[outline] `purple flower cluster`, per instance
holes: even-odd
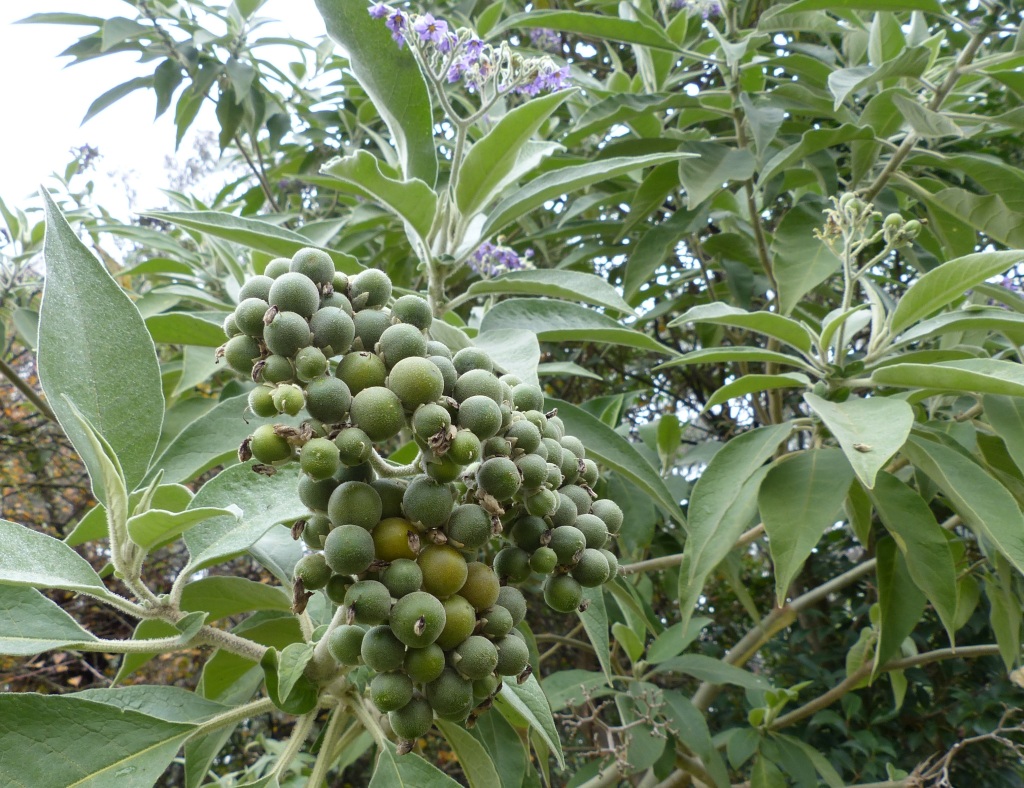
[[[715,18],[720,17],[723,13],[723,8],[721,0],[672,0],[671,7],[676,10],[680,10],[685,9],[687,12],[695,15],[698,14],[704,19]]]
[[[430,14],[409,14],[379,1],[368,9],[373,19],[383,19],[393,38],[400,48],[408,43],[431,71],[451,84],[461,82],[469,91],[482,92],[487,85],[494,82],[496,93],[514,93],[532,97],[543,92],[563,89],[570,86],[568,66],[560,67],[548,56],[528,58],[513,54],[506,43],[496,47],[481,41],[471,30],[460,28],[452,30],[447,22]],[[555,52],[561,49],[561,40],[555,32],[542,30],[554,44]]]
[[[562,50],[562,39],[560,34],[556,31],[545,28],[534,28],[529,31],[529,35],[531,43],[535,48],[557,54],[560,54]]]
[[[531,270],[535,267],[532,261],[534,254],[533,249],[527,249],[521,257],[513,248],[502,245],[485,242],[473,253],[469,261],[470,268],[485,278],[492,278],[515,270]]]

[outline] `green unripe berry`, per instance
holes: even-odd
[[[501,385],[491,372],[480,369],[472,369],[459,376],[454,389],[454,398],[461,403],[473,396],[483,396],[489,398],[499,405],[502,400],[502,389]]]
[[[521,674],[527,667],[529,660],[529,650],[525,640],[511,635],[495,642],[498,658],[495,671],[499,676],[511,676]]]
[[[484,461],[480,466],[477,473],[477,482],[480,489],[494,497],[499,502],[510,500],[519,489],[521,485],[521,479],[519,471],[515,464],[509,459],[505,457],[493,457]]]
[[[341,430],[333,441],[338,448],[340,461],[347,466],[356,466],[367,462],[372,454],[373,445],[368,436],[360,429],[356,427],[348,427]]]
[[[529,410],[523,412],[524,417],[538,429],[541,432],[542,436],[547,425],[547,418],[545,414],[539,410]]]
[[[323,377],[309,383],[306,388],[306,409],[312,417],[326,424],[334,424],[344,421],[354,404],[353,398],[346,384],[341,379],[330,377]]]
[[[591,509],[592,500],[589,493],[584,489],[577,485],[567,485],[559,489],[560,493],[572,500],[576,507],[577,516],[589,513]]]
[[[416,683],[425,684],[437,679],[444,671],[446,664],[445,653],[436,642],[423,648],[410,648],[406,653],[404,664],[404,669],[407,675]]]
[[[583,587],[593,587],[600,586],[608,580],[610,575],[610,568],[607,560],[599,549],[586,548],[570,573]]]
[[[458,377],[451,360],[445,357],[436,355],[432,355],[428,359],[431,363],[435,365],[441,373],[444,381],[444,385],[443,392],[445,396],[450,396],[453,394],[455,385]]]
[[[298,313],[291,311],[280,311],[264,329],[264,340],[271,353],[289,357],[294,357],[297,352],[311,343],[312,337],[307,320]]]
[[[406,410],[415,410],[418,406],[436,402],[443,395],[444,381],[439,369],[427,359],[420,357],[408,357],[400,360],[392,366],[387,382],[388,388],[396,394]],[[397,324],[394,328],[405,324]]]
[[[529,454],[535,451],[541,442],[541,435],[539,430],[531,423],[525,419],[521,419],[510,425],[505,435],[515,449]]]
[[[352,319],[354,315],[354,311],[350,302],[346,295],[340,292],[335,291],[321,298],[321,310],[327,308],[335,308],[339,309]],[[355,329],[353,324],[353,338]]]
[[[426,339],[421,331],[414,326],[406,323],[397,323],[390,326],[384,330],[379,339],[379,351],[389,369],[393,368],[398,362],[404,359],[424,356],[426,352]]]
[[[452,440],[446,455],[456,463],[463,466],[468,465],[479,459],[481,452],[481,443],[479,438],[471,431],[467,429],[459,429]]]
[[[534,551],[530,558],[530,566],[533,571],[543,575],[550,574],[555,568],[558,562],[557,555],[553,549],[547,546],[541,546]]]
[[[606,544],[609,537],[609,532],[606,524],[601,518],[593,514],[585,514],[578,517],[573,525],[584,534],[587,547],[593,549],[602,549]]]
[[[427,441],[434,436],[446,432],[451,425],[451,415],[445,408],[431,401],[418,407],[413,414],[411,422],[414,436],[423,441]]]
[[[260,348],[255,339],[245,335],[238,335],[231,338],[223,347],[225,360],[233,370],[247,376],[251,375],[254,362],[261,356]]]
[[[241,332],[251,337],[262,337],[264,332],[264,316],[269,308],[267,301],[259,298],[247,298],[239,303],[234,312],[235,323]]]
[[[322,514],[314,512],[307,517],[305,526],[302,531],[302,541],[313,550],[322,550],[324,541],[331,528],[330,522],[328,518]]]
[[[405,673],[392,672],[390,673],[378,673],[371,681],[369,686],[371,699],[378,710],[385,713],[395,711],[405,706],[413,699],[413,682]]]
[[[355,337],[353,344],[354,349],[373,352],[383,333],[391,324],[388,315],[379,309],[367,309],[355,314],[353,318],[354,323]]]
[[[461,474],[463,470],[463,466],[456,462],[446,455],[439,457],[428,457],[424,465],[424,472],[433,480],[440,483],[448,483],[456,480]]]
[[[550,541],[548,545],[556,554],[560,564],[567,565],[574,563],[576,556],[586,548],[586,539],[584,533],[578,528],[574,526],[562,526],[552,530]]]
[[[530,562],[530,554],[521,548],[509,546],[502,549],[495,556],[493,562],[493,568],[498,577],[513,583],[524,582],[529,576],[531,571]]]
[[[461,402],[458,412],[458,426],[471,431],[482,441],[494,436],[501,428],[502,415],[498,404],[492,399],[483,395],[476,395],[467,398]]]
[[[353,581],[350,576],[338,574],[333,574],[326,585],[324,591],[329,600],[337,605],[342,605],[346,594]],[[322,541],[318,547],[318,549],[322,549]],[[328,522],[328,531],[329,533],[329,520]]]
[[[450,361],[452,357],[452,351],[443,343],[436,340],[427,340],[427,356],[440,356]]]
[[[403,480],[379,478],[381,479],[373,479],[370,483],[378,493],[382,502],[382,518],[401,517],[402,513],[401,504],[405,489],[407,485]]]
[[[280,384],[272,391],[271,398],[277,412],[293,416],[297,415],[305,405],[305,397],[303,391],[299,386],[290,384]]]
[[[430,327],[433,318],[429,304],[426,300],[418,296],[409,294],[402,296],[396,300],[392,308],[392,317],[403,323],[411,325],[421,330],[426,330]]]
[[[559,500],[559,506],[551,516],[551,523],[553,527],[575,524],[578,516],[576,506],[572,499],[560,491],[556,493]]]
[[[240,303],[245,300],[251,298],[257,298],[269,302],[270,289],[273,283],[273,279],[265,275],[256,275],[246,280],[242,285],[238,294],[238,300]]]
[[[446,718],[459,716],[463,708],[467,713],[473,701],[472,683],[463,678],[453,668],[446,668],[440,677],[426,685],[426,697],[430,705],[439,716]]]
[[[296,379],[293,366],[291,361],[288,357],[274,354],[264,359],[259,375],[260,379],[268,384],[277,384],[290,382]]]
[[[310,346],[298,351],[295,358],[295,368],[300,381],[309,382],[324,375],[328,368],[328,361],[323,351],[318,348]]]
[[[456,648],[452,660],[457,671],[464,677],[471,680],[479,680],[493,673],[498,663],[498,653],[493,643],[486,638],[478,635],[472,635]]]
[[[472,370],[483,370],[489,373],[493,373],[493,363],[489,355],[481,349],[473,347],[468,347],[460,350],[452,357],[453,365],[460,376]]]
[[[513,626],[512,614],[504,607],[497,604],[483,614],[482,619],[484,623],[481,630],[484,635],[493,638],[505,637]]]
[[[337,472],[340,463],[338,450],[334,443],[326,438],[312,438],[302,447],[299,458],[301,470],[311,477],[318,480],[330,478]]]
[[[305,275],[294,271],[290,271],[276,278],[270,289],[269,300],[270,306],[275,306],[282,312],[291,312],[296,313],[308,320],[320,306],[320,294],[315,283]]]
[[[250,448],[252,455],[259,463],[271,465],[283,462],[291,458],[292,454],[292,448],[286,439],[275,432],[274,425],[262,425],[255,430],[250,440]]]
[[[468,503],[457,506],[452,512],[446,527],[446,533],[450,540],[466,549],[475,550],[486,544],[492,538],[492,524],[490,515],[480,505]]]
[[[392,561],[381,573],[381,581],[395,599],[399,599],[420,589],[423,577],[419,565],[413,560],[406,558],[400,558]]]
[[[524,503],[528,513],[535,516],[544,517],[552,515],[558,507],[559,500],[557,494],[551,490],[546,488],[540,488],[525,498]]]
[[[346,354],[339,364],[336,374],[338,378],[344,381],[354,395],[365,389],[384,385],[388,373],[382,360],[374,354],[366,352],[356,352]]]
[[[521,475],[523,487],[530,490],[537,489],[546,482],[548,471],[548,465],[546,460],[538,454],[527,454],[518,458],[515,463]]]
[[[361,580],[349,586],[344,599],[344,604],[353,612],[356,623],[374,625],[383,623],[388,617],[391,607],[391,595],[387,588],[380,582],[371,580]]]
[[[415,740],[428,732],[433,724],[433,710],[428,701],[422,698],[413,698],[407,705],[395,711],[390,712],[387,719],[396,736],[402,740]]]
[[[601,549],[600,551],[607,561],[609,566],[609,575],[608,579],[609,581],[617,577],[619,573],[619,564],[617,556],[607,549]]]
[[[620,507],[613,501],[609,499],[600,499],[593,502],[591,508],[591,514],[595,515],[605,522],[609,533],[613,534],[617,534],[620,530],[624,520],[624,516]]]
[[[449,651],[457,646],[472,634],[477,624],[476,612],[471,604],[462,595],[454,595],[443,601],[446,615],[446,621],[445,626],[435,643],[444,650]]]
[[[428,544],[416,558],[423,574],[423,589],[441,599],[456,593],[464,584],[468,575],[466,559],[455,549],[447,545]]]
[[[282,275],[290,271],[291,259],[283,257],[271,259],[265,268],[264,275],[272,280],[275,280]],[[269,286],[267,298],[269,298]]]
[[[538,516],[527,515],[516,520],[511,529],[510,534],[511,540],[519,547],[529,552],[533,552],[545,543],[550,537],[550,526],[545,520]]]
[[[596,463],[592,460],[588,459],[584,459],[584,471],[581,478],[582,482],[592,488],[597,482],[599,478],[599,469]]]
[[[542,445],[547,449],[547,462],[559,467],[562,463],[563,454],[566,453],[556,439],[549,437],[542,438]]]
[[[583,598],[583,588],[579,582],[568,575],[553,575],[548,577],[545,583],[543,592],[545,601],[553,610],[564,613],[568,613],[577,610]]]
[[[278,411],[275,405],[271,390],[264,386],[258,386],[250,391],[248,397],[248,406],[255,416],[266,418],[277,415]]]
[[[347,524],[335,528],[329,533],[324,543],[324,554],[328,564],[334,572],[352,575],[365,572],[374,559],[374,550],[373,541],[369,531],[357,525]]]
[[[344,665],[353,666],[357,664],[360,657],[361,648],[366,632],[362,627],[349,625],[340,625],[328,634],[327,649],[334,659]]]
[[[319,309],[312,317],[310,321],[310,326],[313,336],[312,342],[314,346],[323,350],[326,355],[339,355],[347,352],[350,348],[355,335],[355,327],[351,317],[338,307],[326,306]]]
[[[565,436],[565,427],[560,417],[556,415],[548,418],[548,424],[543,433],[545,437],[549,437],[560,442]]]
[[[496,676],[490,675],[473,682],[473,692],[475,700],[483,700],[494,695],[498,690],[500,683],[500,679]]]
[[[390,278],[382,271],[375,269],[365,269],[349,281],[349,295],[354,307],[358,310],[375,309],[385,306],[392,294],[392,284]]]
[[[512,388],[512,401],[517,410],[525,412],[528,411],[543,411],[544,405],[544,398],[542,390],[537,386],[531,384],[521,383]]]
[[[376,442],[384,441],[398,434],[406,424],[402,404],[398,397],[389,389],[379,386],[375,386],[359,391],[351,401],[351,417],[354,424],[365,432],[370,439]]]
[[[482,444],[482,454],[485,459],[496,457],[509,458],[512,453],[512,447],[510,441],[499,435],[488,439]]]
[[[408,647],[423,648],[436,641],[443,630],[446,622],[446,615],[443,603],[431,594],[420,590],[404,596],[397,601],[391,610],[390,625],[397,638]]]
[[[235,322],[234,313],[229,313],[225,318],[222,325],[226,337],[231,338],[240,335],[242,332]]]
[[[575,483],[578,479],[580,474],[580,461],[571,451],[563,450],[559,467],[559,471],[561,476],[561,480],[556,486]]]
[[[911,239],[915,238],[920,232],[922,228],[921,222],[917,220],[908,220],[903,228],[903,234],[906,238]]]
[[[369,531],[374,528],[380,520],[382,505],[379,495],[373,487],[366,483],[357,481],[346,481],[338,486],[331,495],[327,509],[328,515],[334,527],[352,524]]]
[[[321,250],[313,248],[304,248],[294,254],[290,264],[290,271],[300,273],[321,287],[332,284],[336,270],[332,259],[329,254]]]
[[[346,273],[339,271],[335,271],[333,275],[332,284],[334,291],[338,293],[347,293],[349,286],[349,278]]]
[[[422,524],[426,528],[439,528],[447,522],[451,514],[454,503],[452,491],[447,485],[438,483],[425,476],[419,476],[410,483],[403,496],[403,510],[407,519],[414,523]]]
[[[467,564],[468,575],[465,583],[457,594],[464,598],[479,612],[492,607],[496,602],[500,587],[497,575],[490,567],[478,560]]]
[[[361,644],[360,655],[364,663],[374,671],[381,673],[397,670],[402,667],[405,657],[405,647],[398,639],[387,624],[373,627],[366,631]]]
[[[418,540],[419,532],[409,521],[399,517],[390,517],[382,520],[373,527],[372,532],[376,555],[379,560],[392,562],[401,559],[415,560],[417,554],[411,546],[412,540]]]
[[[299,478],[297,487],[299,500],[311,510],[326,512],[330,497],[340,482],[334,479],[316,480],[304,475]]]
[[[296,564],[294,570],[294,576],[297,581],[301,580],[306,590],[316,590],[324,587],[330,579],[332,573],[322,553],[314,553],[303,556]]]
[[[503,586],[499,591],[497,604],[508,610],[512,616],[513,626],[517,626],[524,620],[527,609],[527,605],[525,597],[519,589],[511,586]]]

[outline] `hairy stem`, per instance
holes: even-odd
[[[317,715],[317,709],[300,717],[295,723],[285,750],[279,758],[271,774],[278,777],[285,773],[289,764],[301,750],[311,731]]]
[[[331,713],[327,728],[322,739],[320,750],[307,784],[312,788],[318,788],[326,783],[330,768],[337,758],[337,745],[342,724],[349,719],[346,708],[338,707]],[[341,739],[346,737],[342,734]]]
[[[0,374],[7,378],[39,412],[42,416],[51,421],[56,422],[56,417],[49,405],[42,398],[29,384],[25,382],[15,370],[3,360],[0,358]]]
[[[275,707],[272,701],[268,698],[261,698],[225,712],[206,721],[197,727],[195,735],[212,731],[229,725],[233,725],[244,720],[274,711]]]

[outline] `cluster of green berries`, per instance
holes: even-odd
[[[543,599],[556,611],[570,613],[584,604],[584,588],[600,586],[618,574],[618,559],[607,547],[623,523],[622,509],[592,492],[600,471],[554,412],[545,413],[542,390],[511,375],[498,375],[488,354],[473,347],[455,352],[427,336],[433,318],[427,302],[414,294],[392,299],[392,284],[384,273],[370,268],[351,278],[336,272],[330,256],[316,249],[303,249],[291,259],[279,258],[241,288],[239,304],[224,326],[229,339],[222,352],[229,366],[256,381],[248,405],[258,416],[309,414],[300,427],[261,425],[240,448],[240,459],[255,458],[262,473],[296,460],[300,463],[299,499],[311,510],[292,530],[311,550],[295,568],[297,605],[317,589],[343,608],[346,622],[328,632],[328,650],[341,665],[371,669],[370,696],[399,739],[406,742],[424,734],[437,718],[466,722],[488,708],[504,677],[529,677],[529,648],[517,627],[528,607],[519,585],[543,578]],[[398,478],[375,450],[401,433],[415,440],[420,453],[408,476]]]

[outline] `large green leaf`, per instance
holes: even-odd
[[[573,435],[583,442],[588,455],[605,467],[616,472],[636,485],[677,522],[684,523],[685,519],[676,500],[661,477],[628,441],[597,418],[576,406],[555,398],[545,398],[545,409],[555,408],[565,425],[567,434]]]
[[[180,432],[161,454],[154,460],[152,476],[159,470],[164,470],[164,480],[168,482],[187,482],[213,467],[235,457],[240,443],[262,424],[275,423],[297,426],[302,418],[283,415],[267,419],[249,417],[248,422],[242,417],[247,404],[247,395],[239,395],[222,401],[214,408],[201,416]]]
[[[254,473],[249,463],[229,467],[206,483],[197,493],[189,508],[237,506],[243,512],[241,517],[228,516],[207,520],[186,532],[184,539],[191,556],[189,568],[194,571],[223,561],[246,550],[276,524],[296,520],[308,510],[299,500],[296,486],[299,475],[297,462],[286,466],[270,477]]]
[[[762,391],[784,388],[801,388],[808,387],[812,384],[806,375],[796,372],[775,374],[747,374],[739,377],[716,390],[708,399],[704,407],[704,411],[735,398],[745,397],[746,395]]]
[[[719,302],[714,302],[693,307],[685,313],[671,322],[670,326],[702,322],[732,326],[742,328],[775,338],[784,343],[804,352],[811,351],[813,338],[811,332],[802,324],[790,318],[772,312],[751,312]]]
[[[785,602],[789,587],[827,528],[835,524],[854,473],[842,451],[832,448],[820,448],[789,455],[774,464],[765,477],[758,494],[758,503],[767,535],[775,570],[776,601],[781,607]]]
[[[522,788],[527,768],[527,755],[518,733],[500,714],[487,714],[480,717],[471,732],[473,736],[479,740],[492,759],[497,770],[501,788]]]
[[[385,748],[380,751],[368,788],[454,788],[460,784],[416,754],[398,755],[393,744],[386,742]]]
[[[43,588],[59,588],[102,598],[110,595],[98,574],[86,560],[62,541],[27,527],[0,519],[0,584],[22,585]]]
[[[833,275],[841,267],[841,261],[823,241],[814,235],[814,230],[824,224],[823,210],[826,206],[823,201],[804,201],[788,211],[778,226],[772,243],[773,271],[779,290],[780,311],[784,314],[789,314],[807,293]]]
[[[84,428],[72,414],[76,407],[110,445],[122,468],[129,491],[144,478],[159,437],[163,417],[164,401],[155,347],[138,310],[105,269],[79,239],[44,189],[47,222],[44,249],[47,276],[40,313],[38,362],[40,381],[49,403],[88,469],[98,499],[107,500],[98,458]]]
[[[19,656],[28,656],[55,649],[60,649],[94,640],[94,636],[85,630],[65,611],[34,588],[24,586],[0,585],[0,654]]]
[[[488,203],[506,187],[523,174],[516,166],[527,144],[542,125],[574,91],[560,91],[533,99],[509,111],[482,137],[473,144],[459,170],[454,192],[456,205],[463,216],[470,217],[485,208]]]
[[[941,14],[943,10],[938,0],[799,0],[784,9],[786,13],[793,13],[809,11],[846,11],[853,10],[876,11],[908,11],[917,10],[937,14]]]
[[[611,660],[611,648],[609,634],[609,621],[602,587],[584,588],[584,596],[586,608],[583,612],[578,612],[580,620],[594,649],[598,660],[609,682],[612,681],[613,670]]]
[[[41,695],[25,693],[3,693],[0,697],[0,751],[5,754],[0,763],[0,783],[15,786],[61,786],[65,788],[131,788],[156,784],[185,740],[196,729],[193,724],[170,722],[142,713],[68,695]]]
[[[683,366],[697,364],[712,364],[746,362],[773,364],[798,367],[809,372],[814,372],[813,367],[795,356],[782,353],[754,347],[736,346],[724,346],[701,349],[688,353],[678,359],[660,365],[654,369],[659,370],[677,366]]]
[[[746,148],[737,149],[711,142],[692,142],[683,146],[682,150],[695,156],[693,160],[680,162],[679,177],[686,194],[687,208],[691,210],[722,189],[724,185],[731,181],[744,181],[752,177],[756,167],[756,162],[752,153]]]
[[[228,706],[205,698],[191,691],[175,686],[149,685],[133,685],[134,686],[100,688],[85,690],[74,694],[73,697],[80,698],[125,710],[135,711],[170,722],[193,723],[201,722],[229,710]]]
[[[239,577],[227,575],[212,575],[187,584],[182,591],[181,608],[186,611],[203,611],[207,613],[207,621],[211,622],[223,618],[257,610],[273,610],[287,612],[291,610],[291,598],[282,588]]]
[[[875,487],[869,494],[881,520],[903,554],[911,578],[932,604],[948,633],[951,643],[954,643],[956,614],[959,597],[956,562],[949,541],[928,505],[921,496],[894,476],[883,472],[878,477]]]
[[[85,542],[104,538],[108,533],[106,518],[106,509],[102,504],[98,504],[80,519],[72,531],[63,541],[70,547],[74,547]],[[152,508],[158,508],[174,512],[181,511],[187,507],[193,496],[188,488],[178,484],[163,484],[158,486],[153,493],[149,503]],[[134,513],[143,497],[144,490],[137,490],[129,496],[128,508]]]
[[[319,691],[317,684],[305,675],[305,669],[311,658],[315,647],[314,643],[292,643],[279,652],[274,648],[268,648],[260,662],[265,674],[265,684],[268,695],[279,709],[294,715],[306,714],[316,708]]]
[[[668,355],[674,352],[647,335],[631,328],[626,328],[613,318],[578,304],[539,298],[512,298],[498,303],[485,314],[480,329],[481,333],[503,329],[526,329],[534,332],[539,340],[557,342],[582,341],[626,346]]]
[[[858,477],[868,489],[873,488],[876,475],[885,464],[902,446],[909,434],[914,422],[913,408],[901,399],[879,397],[850,399],[840,403],[828,401],[809,392],[804,395],[805,401],[819,416],[839,443],[849,462]]]
[[[471,295],[523,295],[544,296],[588,303],[631,315],[633,310],[604,278],[581,272],[559,269],[539,269],[524,271],[514,271],[493,279],[480,280],[472,284],[467,291]]]
[[[882,537],[876,546],[878,594],[880,617],[878,642],[874,652],[873,678],[886,662],[899,655],[902,644],[910,635],[923,613],[926,599],[911,578],[904,557],[891,537]]]
[[[417,179],[403,180],[393,177],[382,170],[381,161],[367,151],[360,150],[348,156],[331,160],[320,169],[322,173],[336,178],[347,186],[348,190],[379,203],[407,222],[425,243],[435,216],[437,197],[433,190],[424,181]]]
[[[371,18],[364,3],[350,0],[316,0],[316,6],[326,23],[328,33],[345,51],[349,61],[349,68],[372,101],[374,107],[386,124],[397,149],[403,175],[408,179],[417,178],[433,188],[437,174],[437,162],[433,131],[433,115],[427,85],[409,48],[398,48],[383,20]]]
[[[560,766],[564,767],[565,763],[557,728],[554,721],[550,705],[535,675],[531,674],[524,683],[508,681],[504,682],[498,696],[500,700],[498,704],[499,711],[504,703],[529,722],[531,728],[542,738],[555,756]]]
[[[659,663],[654,669],[656,673],[676,672],[692,676],[703,682],[709,682],[713,684],[729,684],[755,690],[765,690],[771,687],[770,682],[762,677],[736,666],[702,654],[686,654]]]
[[[1024,573],[1024,516],[1016,500],[1006,488],[971,460],[949,447],[912,436],[904,448],[907,457],[939,487],[953,508],[973,532],[1000,551],[1018,571]]]
[[[537,336],[532,331],[522,328],[491,330],[479,333],[473,340],[473,345],[487,352],[490,356],[496,368],[515,375],[523,382],[539,386],[538,367],[541,352]]]
[[[762,467],[772,456],[778,447],[791,433],[791,426],[783,424],[758,428],[733,438],[713,457],[693,488],[688,509],[688,534],[679,576],[680,609],[684,626],[689,622],[696,602],[710,573],[731,550],[735,541],[749,524],[756,512],[757,489],[765,472]]]
[[[797,163],[805,161],[816,152],[839,145],[845,145],[854,140],[874,140],[875,134],[871,129],[851,124],[845,124],[836,128],[813,128],[804,132],[799,142],[792,144],[776,154],[766,163],[759,175],[759,183],[767,183],[775,176],[783,173]],[[821,224],[820,214],[817,222]]]
[[[165,312],[151,316],[146,319],[146,326],[155,342],[169,344],[216,348],[224,344],[226,340],[223,328],[223,313],[209,312],[202,313],[182,312]]]
[[[633,19],[617,18],[613,16],[573,11],[541,10],[533,10],[511,16],[490,32],[492,38],[508,30],[518,28],[547,28],[599,39],[617,41],[676,52],[679,48],[661,29]]]
[[[909,363],[891,365],[879,368],[872,373],[871,381],[879,385],[1003,395],[1019,397],[1024,396],[1024,366],[1015,362],[985,358],[979,358],[923,364]]]
[[[455,723],[438,720],[437,726],[451,746],[464,772],[470,788],[497,788],[501,782],[494,763],[485,748],[462,726]]]
[[[236,512],[225,508],[206,508],[186,509],[181,512],[173,512],[160,509],[150,509],[142,513],[130,517],[127,522],[128,533],[133,542],[144,548],[150,548],[174,538],[190,528],[206,520],[220,516],[235,516]]]
[[[176,224],[184,228],[227,240],[275,256],[291,257],[297,251],[314,245],[307,237],[266,221],[215,211],[177,212],[150,212],[144,215]],[[321,249],[331,256],[338,270],[351,274],[356,273],[364,268],[352,256],[335,250]]]
[[[530,211],[559,196],[572,193],[586,186],[646,168],[685,158],[688,154],[672,152],[632,157],[617,157],[558,169],[539,176],[500,201],[489,213],[479,239],[468,248],[459,251],[460,255],[468,255],[479,242],[487,239]]]
[[[997,435],[1003,439],[1007,451],[1018,469],[1024,472],[1024,400],[1013,397],[1006,397],[987,395],[983,399],[985,416]]]
[[[1024,315],[1003,309],[972,306],[941,313],[933,317],[918,323],[898,336],[894,344],[897,348],[947,333],[976,330],[988,330],[1002,332],[1016,339],[1024,338]]]
[[[1024,250],[982,252],[964,256],[947,262],[927,272],[910,287],[899,301],[891,317],[890,329],[894,335],[926,317],[965,293],[971,287],[1005,271],[1024,260]]]

